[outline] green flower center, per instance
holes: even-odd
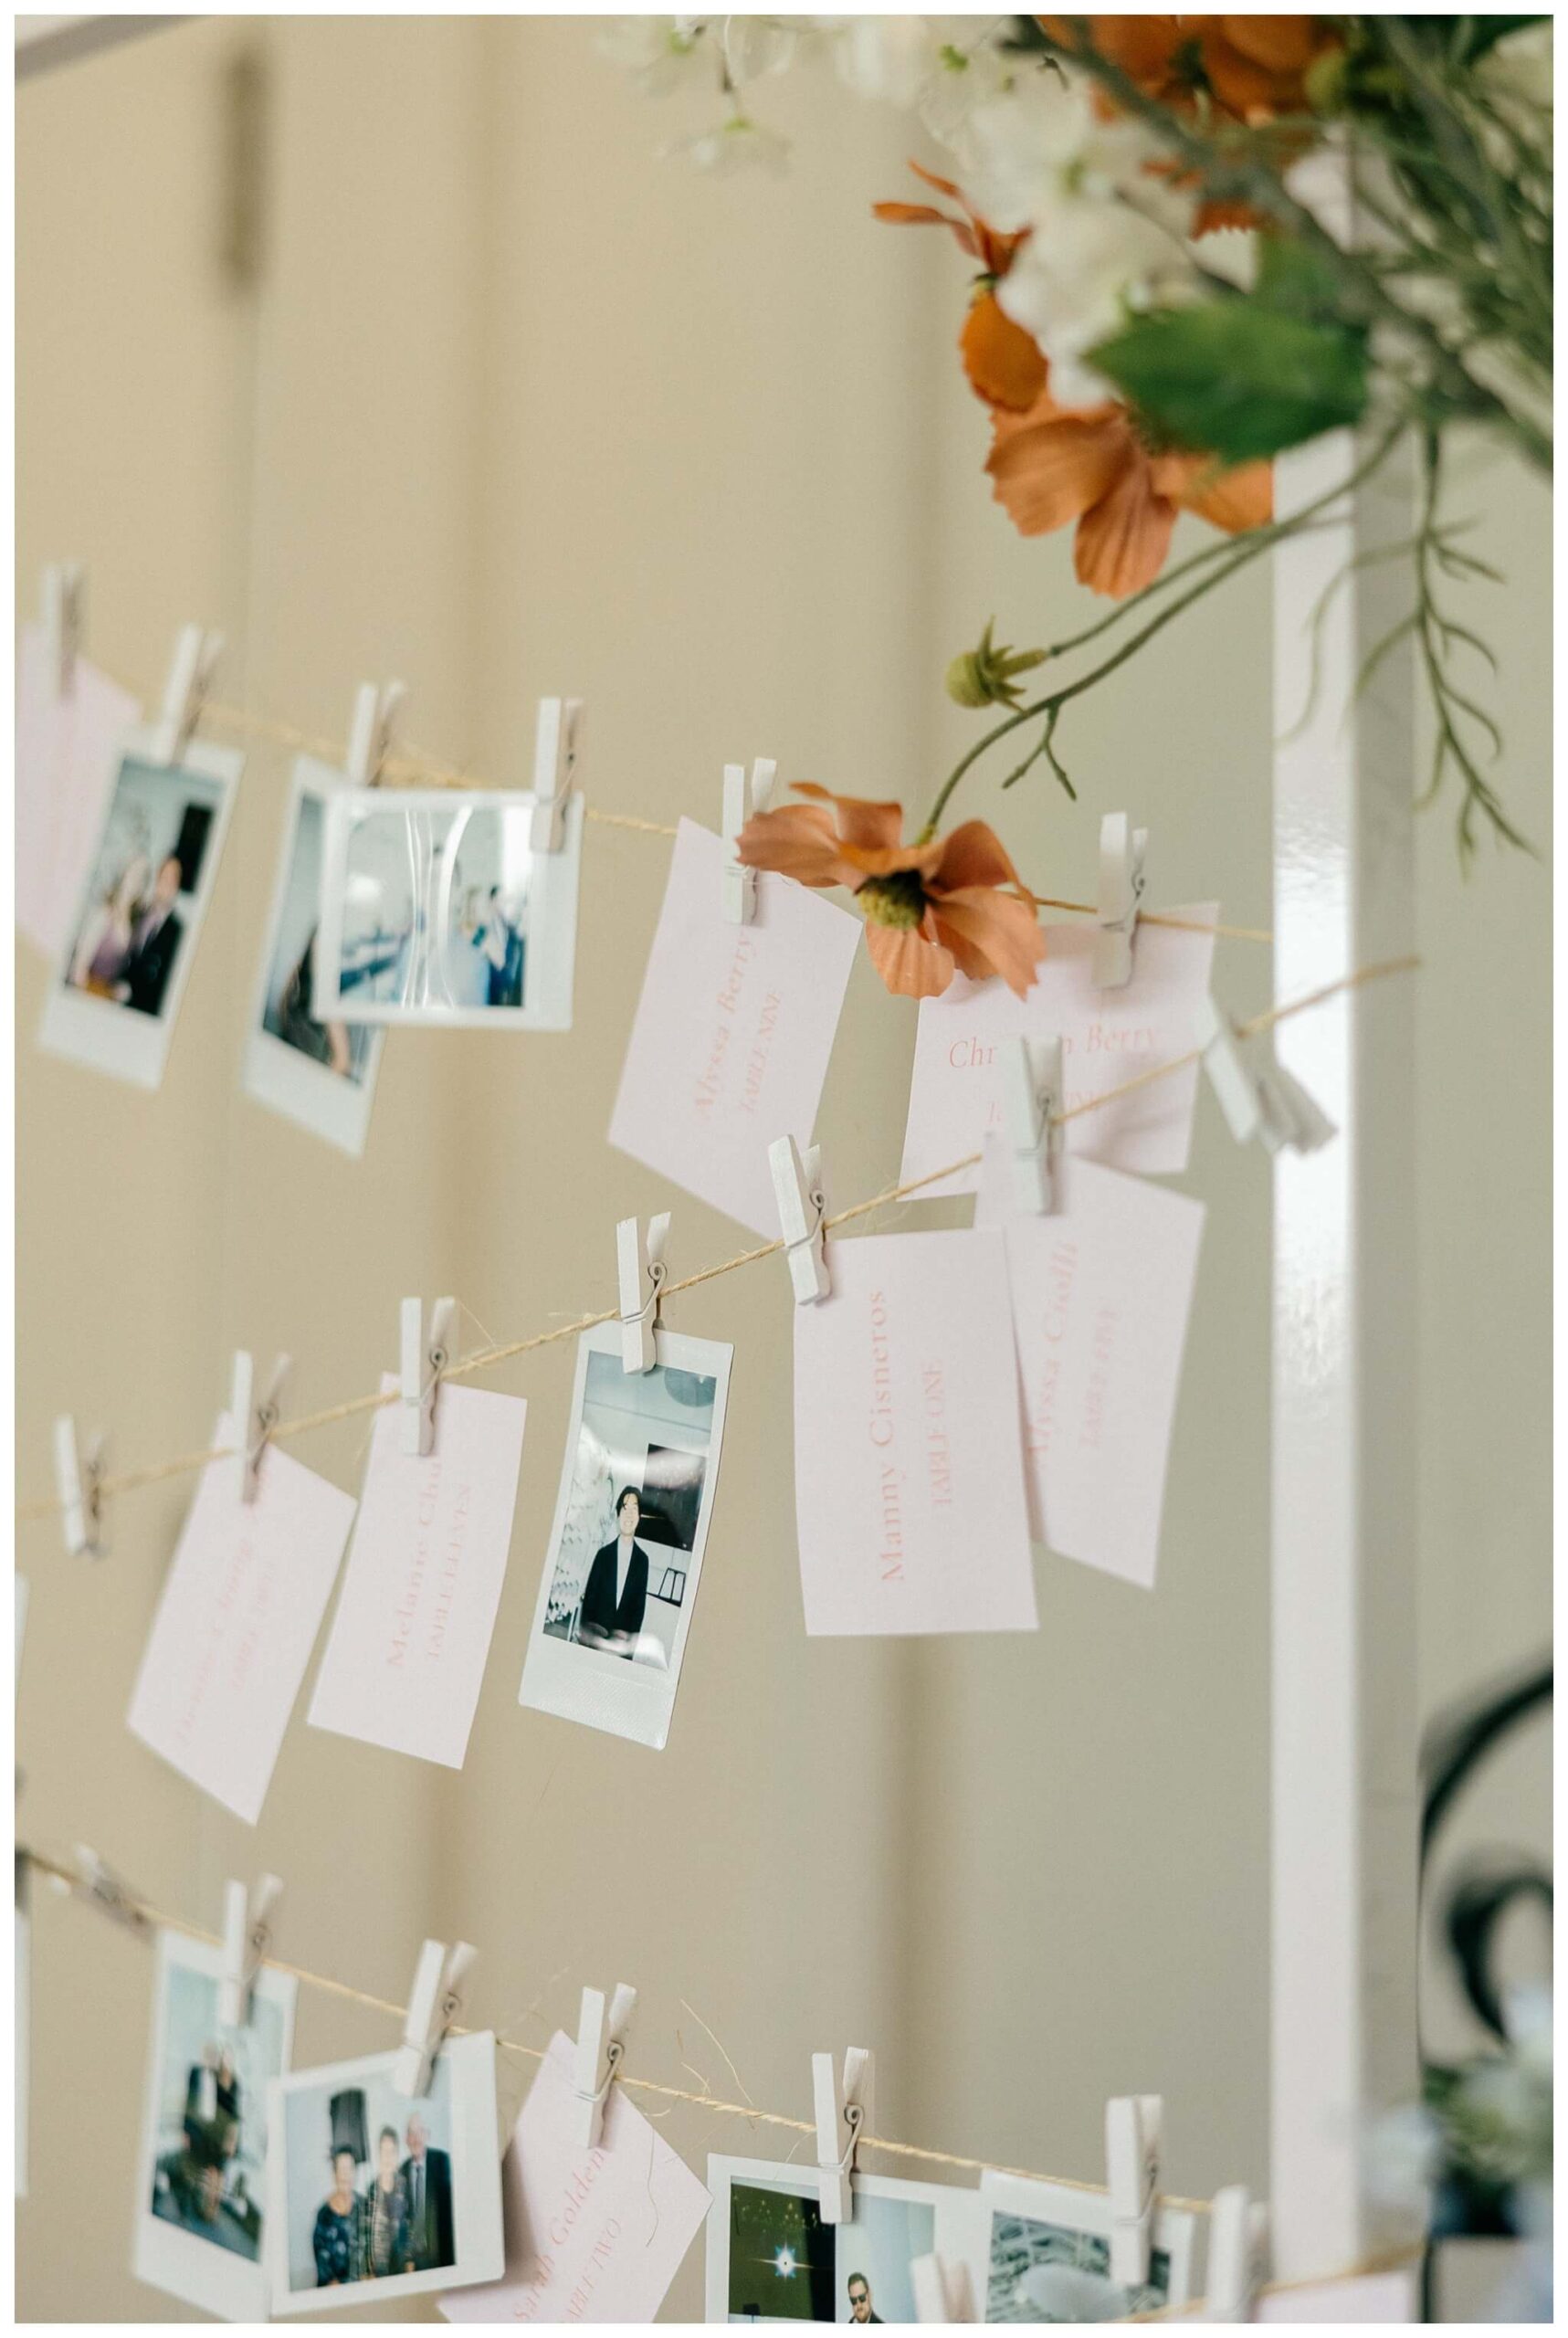
[[[895,929],[912,930],[921,923],[928,902],[920,875],[914,870],[900,870],[868,879],[857,891],[856,899],[867,921]]]

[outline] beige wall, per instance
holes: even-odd
[[[919,804],[970,731],[936,687],[944,662],[994,612],[1002,639],[1052,639],[1082,617],[1065,542],[1023,545],[984,494],[984,423],[952,360],[964,266],[946,240],[877,227],[868,203],[902,190],[905,124],[816,79],[778,89],[770,113],[798,140],[789,180],[710,184],[653,153],[687,118],[636,98],[566,19],[288,19],[190,26],[22,91],[18,107],[18,578],[25,606],[45,558],[88,561],[95,654],[152,693],[177,622],[197,615],[231,631],[226,692],[333,732],[363,676],[401,673],[414,736],[499,778],[527,777],[534,698],[562,689],[589,700],[589,787],[605,806],[711,817],[723,758],[775,752],[785,774]],[[569,1400],[563,1355],[511,1369],[531,1409],[512,1564],[467,1770],[454,1777],[295,1727],[255,1833],[211,1808],[127,1736],[121,1715],[184,1495],[174,1486],[123,1505],[105,1563],[68,1563],[47,1529],[22,1540],[35,1596],[21,1701],[24,1835],[53,1848],[90,1839],[164,1905],[212,1922],[225,1876],[274,1867],[286,1877],[285,1953],[395,1997],[426,1928],[480,1943],[474,2010],[532,2041],[572,2015],[583,1980],[638,1982],[637,2066],[805,2113],[811,2048],[864,2038],[879,2053],[879,2124],[916,2141],[1040,2167],[1093,2172],[1107,2091],[1163,2089],[1177,2186],[1266,2177],[1268,1173],[1202,1111],[1189,1186],[1210,1205],[1155,1597],[1043,1556],[1038,1638],[880,1646],[804,1639],[791,1522],[788,1307],[766,1269],[691,1295],[672,1321],[736,1343],[734,1394],[713,1545],[668,1751],[657,1756],[514,1705]],[[575,1028],[570,1038],[395,1034],[364,1162],[352,1165],[236,1094],[236,1074],[287,777],[285,757],[255,754],[163,1090],[148,1100],[32,1050],[43,970],[18,964],[19,1490],[44,1490],[50,1415],[108,1422],[123,1462],[186,1448],[205,1431],[233,1343],[292,1352],[303,1405],[365,1388],[388,1357],[397,1296],[453,1287],[486,1330],[506,1336],[607,1299],[614,1218],[674,1198],[676,1271],[736,1248],[734,1226],[608,1150],[603,1134],[665,875],[663,848],[622,831],[589,832]],[[1461,886],[1442,806],[1422,827],[1423,1437],[1424,1690],[1431,1701],[1537,1646],[1546,1634],[1547,879],[1538,865],[1491,857]],[[1269,611],[1253,588],[1198,611],[1069,725],[1079,807],[1043,781],[972,793],[1046,890],[1082,889],[1100,812],[1131,802],[1151,825],[1159,899],[1223,898],[1241,922],[1268,919]],[[31,2319],[163,2319],[172,2309],[126,2270],[148,1987],[142,1951],[47,1897],[38,1906],[33,2196],[19,2214],[20,2311]],[[1511,569],[1489,625],[1506,658],[1510,798],[1546,840],[1546,531],[1541,493],[1493,467],[1468,488]],[[838,1194],[868,1192],[897,1168],[910,1020],[858,967],[821,1120]],[[260,53],[271,94],[265,265],[250,290],[222,278],[225,63],[241,45]],[[388,2040],[386,2023],[306,1994],[298,2057],[331,2059]],[[742,2125],[678,2112],[665,2132],[688,2156],[766,2147]],[[1540,1835],[1544,1773],[1521,1754],[1496,1824]],[[1238,1009],[1267,998],[1267,953],[1233,944],[1224,979]],[[344,1430],[305,1457],[353,1485],[362,1446]],[[671,2293],[673,2314],[700,2311],[700,2248]]]

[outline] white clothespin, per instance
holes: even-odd
[[[59,563],[44,568],[40,597],[41,621],[47,645],[50,672],[58,700],[68,699],[74,689],[76,662],[82,647],[84,629],[85,575],[79,563]]]
[[[225,645],[225,636],[193,624],[181,628],[166,683],[160,716],[152,728],[152,753],[155,762],[171,768],[179,766],[197,723],[216,665]]]
[[[575,779],[583,744],[584,701],[577,699],[545,698],[540,700],[537,719],[533,788],[536,803],[531,816],[530,841],[533,852],[554,853],[563,848],[565,811]]]
[[[605,2106],[609,2090],[625,2058],[626,2034],[636,2007],[637,1993],[631,1985],[618,1983],[607,2006],[604,1993],[596,1988],[584,1987],[574,2059],[576,2143],[588,2151],[600,2143]]]
[[[1252,2202],[1247,2186],[1227,2185],[1213,2197],[1210,2213],[1203,2319],[1212,2322],[1250,2322],[1253,2302],[1263,2278],[1268,2224],[1267,2207]]]
[[[1274,1058],[1249,1064],[1243,1055],[1241,1035],[1231,1019],[1211,996],[1204,1001],[1197,1018],[1196,1035],[1208,1077],[1234,1137],[1241,1143],[1258,1138],[1272,1154],[1286,1147],[1302,1153],[1318,1150],[1336,1133],[1335,1125],[1300,1082]]]
[[[1024,1215],[1041,1215],[1056,1208],[1053,1160],[1056,1140],[1054,1119],[1063,1107],[1062,1043],[1059,1037],[1039,1042],[1020,1035],[998,1044],[998,1067],[1002,1086],[1005,1141],[1011,1164],[1015,1207]]]
[[[273,1916],[283,1890],[280,1879],[270,1873],[262,1876],[249,1893],[243,1882],[233,1879],[226,1883],[223,1935],[223,1971],[218,1988],[218,2020],[222,2026],[237,2028],[248,2025],[255,1981],[270,1946]]]
[[[831,2053],[814,2053],[812,2060],[821,2221],[830,2224],[849,2223],[853,2218],[852,2180],[859,2135],[871,2124],[874,2059],[868,2049],[852,2048],[846,2051],[841,2078]]]
[[[975,2320],[966,2266],[932,2253],[911,2259],[910,2268],[917,2322],[923,2324],[971,2323]]]
[[[79,1897],[136,1934],[146,1934],[150,1929],[149,1922],[122,1880],[88,1846],[78,1845],[75,1855],[76,1877],[71,1881],[57,1876],[51,1879],[58,1890]]]
[[[1145,883],[1144,864],[1149,833],[1143,829],[1131,830],[1126,814],[1108,814],[1101,821],[1096,935],[1092,962],[1092,980],[1100,989],[1126,986],[1132,973],[1132,939]]]
[[[457,1302],[451,1296],[436,1301],[426,1334],[423,1302],[418,1297],[406,1297],[402,1301],[400,1321],[400,1395],[402,1414],[402,1449],[405,1455],[427,1455],[433,1450],[437,1398],[441,1376],[450,1360],[451,1343],[456,1328]]]
[[[826,1263],[825,1225],[826,1204],[819,1146],[810,1145],[803,1161],[793,1136],[786,1134],[769,1144],[769,1160],[796,1304],[813,1303],[829,1295],[831,1283]]]
[[[54,1456],[58,1496],[63,1513],[63,1533],[68,1553],[99,1556],[102,1551],[101,1481],[103,1474],[105,1439],[100,1435],[84,1452],[79,1445],[74,1417],[65,1414],[57,1417],[54,1427]]]
[[[763,809],[773,785],[777,768],[776,761],[754,758],[749,777],[742,764],[725,764],[723,774],[721,833],[724,846],[722,914],[728,922],[747,923],[754,919],[756,898],[755,871],[743,866],[737,858],[737,845],[741,832],[753,816]]]
[[[668,1211],[650,1217],[645,1234],[640,1221],[634,1216],[618,1222],[616,1229],[617,1259],[623,1369],[626,1374],[647,1374],[656,1365],[660,1293],[667,1276],[664,1256],[670,1219]]]
[[[406,694],[404,683],[395,679],[382,686],[367,681],[356,692],[343,774],[351,784],[363,786],[377,785],[390,748],[395,721]]]
[[[1109,2272],[1112,2281],[1129,2289],[1146,2283],[1158,2190],[1163,2098],[1144,2095],[1108,2101],[1106,2113],[1106,2154],[1111,2216]]]
[[[392,2067],[391,2083],[395,2092],[409,2099],[429,2093],[436,2060],[462,2005],[461,1987],[477,1953],[470,1944],[459,1941],[449,1951],[444,1943],[428,1939],[424,1943],[405,2023],[404,2040]]]
[[[279,1416],[281,1392],[292,1362],[286,1354],[277,1357],[267,1392],[258,1405],[254,1398],[254,1361],[249,1352],[235,1351],[233,1363],[230,1411],[239,1446],[232,1462],[239,1501],[248,1504],[256,1499],[259,1461]]]

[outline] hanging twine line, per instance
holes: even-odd
[[[241,736],[258,739],[299,753],[309,753],[337,767],[346,753],[342,743],[300,731],[294,726],[224,703],[208,700],[201,708],[199,721]],[[380,775],[383,785],[477,791],[491,789],[497,783],[443,761],[410,741],[404,751],[389,753],[383,761]],[[1182,931],[1211,932],[1220,938],[1268,943],[1273,939],[1268,930],[1210,923],[1163,911],[1139,911],[1140,922]],[[585,802],[584,814],[589,821],[654,836],[674,838],[678,827],[627,814],[610,812]],[[1076,915],[1097,915],[1097,905],[1034,895],[1038,906]]]
[[[446,1366],[441,1376],[446,1381],[464,1380],[542,1348],[620,1320],[618,1308],[608,1308],[521,1339],[484,1347]],[[1409,955],[1368,965],[1292,1001],[1261,1013],[1236,1026],[1240,1037],[1251,1037],[1344,994],[1419,967],[1419,957]],[[195,1473],[213,1461],[232,1458],[235,1448],[209,1448],[100,1479],[97,1490],[100,1501]],[[920,1177],[896,1184],[823,1218],[824,1231],[831,1231],[915,1195],[981,1163],[978,1150]],[[1204,1050],[1196,1048],[1051,1116],[1051,1126],[1062,1126],[1201,1062]],[[270,1432],[270,1443],[286,1441],[402,1401],[400,1391],[379,1391],[277,1424]],[[677,1280],[662,1283],[660,1302],[784,1252],[786,1243],[782,1236]],[[60,1514],[63,1506],[57,1497],[17,1505],[14,1516],[18,1522],[33,1522]]]
[[[1083,2195],[1105,2197],[1106,2185],[931,2149],[863,2133],[856,2137],[856,2151],[875,2151],[890,2157],[977,2174],[987,2171]],[[622,2064],[614,2081],[630,2091],[798,2135],[816,2138],[816,2122],[629,2074]],[[263,1958],[265,1966],[321,1994],[384,2015],[401,2024],[406,2017],[406,2006],[276,1957]],[[1348,2268],[1297,2280],[1268,2282],[1258,2290],[1258,2296],[1274,2295],[1406,2268],[1419,2259],[1417,2248],[1365,2257]],[[149,1924],[213,1946],[221,1945],[216,1934],[125,1890],[119,1903]],[[20,1845],[16,1859],[78,1895],[81,1879],[77,1868]],[[1203,2317],[1205,2301],[1201,2299],[1116,2318],[1128,2323]],[[548,2049],[498,2035],[497,2050],[526,2062],[542,2063]],[[1156,2206],[1207,2217],[1211,2202],[1169,2193],[1156,2194]],[[454,2023],[448,2034],[457,2038],[475,2034],[468,2026]]]

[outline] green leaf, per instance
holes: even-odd
[[[1361,418],[1368,395],[1368,362],[1364,336],[1343,325],[1279,313],[1250,297],[1144,315],[1090,353],[1089,362],[1120,389],[1157,438],[1184,448],[1212,453],[1229,464],[1266,458]]]

